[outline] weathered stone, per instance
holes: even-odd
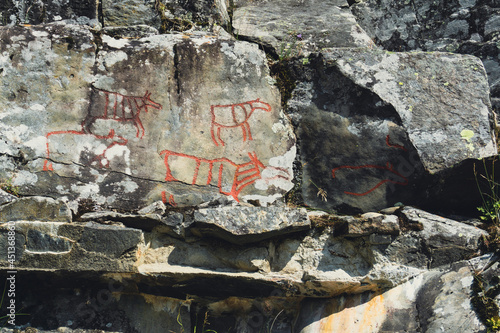
[[[425,175],[445,170],[467,159],[484,157],[496,154],[492,117],[488,96],[488,87],[482,65],[476,57],[435,53],[389,53],[375,50],[359,49],[331,49],[322,57],[310,57],[310,64],[298,77],[298,82],[288,103],[290,115],[297,128],[296,132],[301,143],[302,183],[302,195],[306,204],[327,210],[336,209],[346,212],[375,211],[399,202],[416,204],[425,200]]]
[[[143,238],[141,230],[112,226],[99,225],[90,223],[85,224],[54,222],[33,222],[20,221],[14,222],[16,242],[15,269],[38,269],[53,270],[62,269],[70,271],[123,271],[128,272],[132,270],[143,242]],[[7,244],[9,224],[1,224],[0,229],[0,244]],[[8,269],[7,256],[1,256],[0,266]]]
[[[441,171],[469,158],[482,158],[495,155],[497,151],[493,131],[493,123],[487,83],[484,68],[478,58],[470,56],[453,55],[440,53],[396,53],[351,50],[346,52],[333,52],[325,57],[331,61],[337,61],[341,71],[356,83],[374,92],[384,101],[392,106],[400,118],[409,138],[425,168],[431,173]],[[460,108],[460,113],[455,112]]]
[[[156,8],[157,0],[109,0],[102,3],[103,16],[104,20],[104,26],[125,26],[148,25],[158,29],[160,28],[160,16]]]
[[[402,0],[392,1],[367,0],[354,3],[351,8],[358,22],[374,40],[378,44],[391,51],[402,51],[417,50],[454,52],[474,55],[482,59],[487,72],[492,96],[497,100],[500,96],[500,82],[498,78],[500,74],[499,50],[497,46],[500,29],[498,25],[500,9],[497,2],[493,0],[464,1],[456,0],[446,1],[442,0],[430,2],[425,0],[418,0],[411,3]]]
[[[165,214],[166,210],[167,209],[165,204],[161,201],[157,201],[139,210],[138,209],[138,214],[144,215],[155,214],[161,215]]]
[[[292,165],[296,152],[294,135],[285,115],[280,112],[279,94],[269,74],[265,55],[256,45],[198,34],[188,35],[175,34],[154,36],[135,40],[112,38],[103,34],[102,45],[96,59],[92,35],[80,26],[75,26],[75,35],[68,31],[74,26],[51,25],[32,28],[5,28],[3,85],[2,134],[7,144],[0,143],[1,152],[10,157],[8,167],[23,192],[29,187],[29,194],[52,193],[72,199],[90,199],[102,206],[132,210],[161,199],[171,205],[195,205],[227,195],[237,201],[259,202],[264,205],[274,202],[292,187]],[[30,54],[22,67],[16,65],[19,60],[16,54]],[[24,82],[29,78],[38,84],[25,89]],[[27,162],[20,165],[14,158],[20,156]],[[52,45],[31,50],[29,45]],[[16,50],[12,61],[8,56]]]
[[[310,229],[310,222],[305,210],[290,209],[275,207],[264,208],[258,207],[221,207],[223,208],[201,209],[194,212],[194,228],[197,233],[206,236],[215,236],[239,244],[258,241],[275,236]]]
[[[103,31],[105,34],[115,38],[137,38],[148,37],[159,34],[159,29],[146,25],[135,25],[133,26],[103,27]]]
[[[394,215],[389,215],[385,216],[381,215],[383,216],[369,217],[363,216],[359,219],[352,220],[347,222],[345,228],[347,229],[345,235],[348,236],[355,236],[353,237],[364,236],[373,234],[388,235],[398,235],[400,231],[399,225],[399,221],[398,217]]]
[[[80,24],[86,24],[92,26],[98,26],[98,7],[99,1],[93,0],[40,0],[36,1],[26,0],[4,0],[0,5],[0,25],[15,24],[37,24],[55,22],[53,21],[68,20]]]
[[[462,260],[474,255],[478,249],[480,240],[487,234],[484,230],[436,215],[431,214],[412,207],[405,207],[401,212],[401,217],[406,224],[417,224],[421,226],[421,231],[413,231],[409,234],[405,233],[396,238],[392,244],[386,249],[385,254],[390,260],[394,260],[402,264],[406,264],[417,267],[438,267]]]
[[[10,263],[4,266],[8,269],[15,269],[16,265],[16,261],[21,260],[24,254],[26,241],[26,238],[15,230],[16,227],[8,224],[2,224],[0,227],[0,248],[5,250],[0,252],[0,261],[6,262]],[[14,239],[12,239],[12,231],[14,231]],[[11,235],[7,234],[11,230]],[[14,241],[14,245],[13,247],[12,241]],[[11,262],[7,262],[10,258]],[[14,247],[14,249],[11,248]]]
[[[143,230],[147,231],[151,231],[155,227],[161,224],[162,216],[154,213],[145,215],[137,214],[125,214],[112,211],[98,211],[96,212],[92,212],[86,213],[79,217],[80,221],[105,223],[110,221],[122,224],[130,228],[134,228]]]
[[[12,184],[18,187],[20,194],[28,188],[32,190],[28,194],[58,197],[51,189],[40,179],[36,173],[28,171],[26,162],[36,163],[46,149],[46,124],[56,123],[60,117],[77,121],[79,113],[87,108],[88,83],[91,79],[91,71],[95,61],[95,47],[92,33],[84,27],[59,23],[44,26],[22,27],[2,27],[2,37],[0,43],[0,65],[2,69],[0,99],[1,106],[0,113],[2,120],[0,127],[0,178],[12,178]],[[37,182],[45,191],[38,191],[33,187]],[[65,116],[57,116],[58,109]]]
[[[1,189],[0,190],[0,205],[2,205],[6,203],[8,203],[16,199],[17,197]]]
[[[472,306],[470,297],[473,274],[469,267],[469,263],[462,262],[454,267],[443,272],[437,271],[430,271],[422,274],[403,284],[381,294],[369,293],[351,296],[342,296],[328,300],[306,300],[301,306],[301,313],[297,322],[296,331],[303,333],[316,332],[326,330],[333,332],[411,332],[415,331],[430,332],[484,332],[485,328]],[[362,318],[362,320],[353,320],[353,318]]]
[[[135,248],[139,244],[142,239],[142,234],[140,230],[101,225],[92,223],[87,223],[81,237],[78,241],[80,246],[87,251],[101,253],[112,258],[118,258],[126,252]]]
[[[263,45],[273,48],[275,53],[280,59],[284,59],[300,55],[308,55],[312,52],[331,47],[346,47],[369,46],[373,43],[366,33],[357,24],[353,15],[347,7],[347,1],[341,0],[317,1],[309,1],[305,2],[296,0],[254,1],[241,0],[235,2],[235,8],[232,21],[235,35],[244,37]]]
[[[388,215],[396,213],[397,211],[401,209],[401,207],[387,207],[389,208],[385,208],[381,210],[380,209],[380,213],[384,214],[388,214]]]
[[[26,238],[26,250],[32,252],[48,252],[46,251],[55,252],[67,252],[71,249],[73,244],[69,239],[55,235],[50,234],[39,230],[34,229],[30,229],[27,233]]]
[[[70,210],[64,201],[45,197],[36,197],[28,197],[20,198],[7,204],[0,206],[0,222],[16,221],[21,220],[43,221],[72,222],[72,215]]]

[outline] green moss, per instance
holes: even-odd
[[[169,10],[169,11],[173,12],[173,8],[168,8],[166,4],[165,4],[159,0],[156,0],[155,4],[155,8],[161,20],[160,33],[166,33],[172,31],[185,31],[190,29],[195,25],[190,21],[191,17],[187,18],[187,17],[180,18],[180,17],[169,18],[165,16],[165,11]]]
[[[278,61],[271,65],[271,74],[276,80],[276,85],[280,91],[281,97],[281,104],[283,109],[286,109],[287,104],[288,100],[292,97],[292,93],[296,86],[296,81],[294,76],[291,70],[291,63],[288,59],[283,61]]]
[[[12,184],[12,179],[5,179],[0,181],[0,189],[2,189],[4,191],[17,197],[19,197],[19,187]]]

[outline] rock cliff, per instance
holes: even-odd
[[[498,154],[496,112],[500,104],[500,6],[494,1],[357,1],[101,0],[0,0],[0,267],[6,280],[1,305],[2,332],[315,332],[491,332],[499,328],[499,245],[495,161]],[[492,222],[479,221],[477,207],[483,205]]]

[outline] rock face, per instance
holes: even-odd
[[[297,127],[298,139],[301,143],[302,191],[305,204],[325,208],[332,207],[354,211],[376,210],[401,202],[414,202],[423,197],[423,178],[427,175],[446,170],[467,159],[486,157],[496,153],[496,144],[491,130],[493,121],[487,92],[488,88],[482,64],[475,57],[436,53],[393,53],[363,49],[331,49],[321,57],[314,59],[299,80],[289,103],[292,118]],[[467,104],[460,102],[466,96]]]
[[[9,134],[3,149],[5,156],[23,156],[28,162],[16,178],[16,185],[30,187],[30,193],[52,192],[71,199],[88,198],[101,205],[131,209],[145,203],[163,199],[171,205],[191,205],[223,196],[239,201],[255,200],[265,204],[273,202],[292,187],[292,163],[295,157],[295,143],[293,131],[279,108],[279,95],[272,85],[264,55],[255,45],[203,35],[164,35],[130,41],[125,39],[117,40],[104,35],[97,57],[94,36],[78,26],[56,24],[41,28],[6,28],[3,100],[8,109],[4,109],[4,135]],[[26,75],[37,78],[38,85],[28,87],[14,78],[35,67],[40,70]],[[8,54],[15,51],[29,56],[24,66],[19,66],[16,57],[9,58]],[[53,67],[49,70],[40,69],[40,62],[51,61]],[[8,158],[3,162],[7,170],[12,162]],[[27,113],[18,111],[28,107]],[[252,62],[241,62],[250,58]]]
[[[473,217],[499,181],[494,178],[497,131],[494,109],[498,104],[498,39],[500,33],[498,3],[487,0],[433,1],[352,1],[102,0],[0,0],[0,266],[7,286],[0,307],[2,332],[262,332],[359,332],[382,333],[417,332],[493,332],[499,315],[498,225],[485,224]]]
[[[452,1],[438,1],[430,2],[423,0],[415,1],[411,6],[402,1],[369,1],[357,1],[351,8],[359,23],[374,40],[378,44],[391,51],[406,51],[413,50],[436,51],[443,51],[474,55],[481,58],[488,74],[493,100],[497,110],[499,105],[500,91],[500,85],[498,79],[500,74],[498,42],[499,35],[500,9],[498,3],[492,0]]]
[[[85,293],[99,287],[97,302],[105,304],[106,311],[124,310],[122,300],[138,298],[130,290],[159,286],[171,288],[172,295],[198,295],[189,302],[210,308],[212,313],[229,312],[242,332],[257,327],[283,310],[282,326],[302,332],[314,332],[322,325],[346,329],[358,327],[371,332],[376,327],[385,327],[391,332],[429,325],[459,325],[442,317],[440,307],[447,302],[439,294],[452,294],[453,303],[460,307],[467,303],[467,313],[478,329],[482,328],[470,306],[469,290],[472,279],[470,264],[479,269],[489,261],[484,259],[447,268],[450,262],[463,260],[474,252],[485,231],[407,206],[395,215],[369,214],[359,218],[315,213],[308,214],[316,229],[296,231],[294,237],[258,239],[246,244],[231,244],[204,237],[193,242],[195,234],[175,237],[161,232],[159,227],[147,232],[124,227],[118,222],[95,223],[91,222],[16,222],[16,268],[24,273],[18,278],[26,283],[35,277],[28,272],[34,269],[91,273],[97,271],[104,273],[105,280],[92,278]],[[195,212],[195,222],[217,216],[227,216],[236,209],[220,208]],[[154,294],[145,298],[149,304],[186,306],[180,299],[166,299]],[[132,327],[141,332],[142,319],[126,314],[116,331]],[[31,322],[40,322],[42,311],[31,311],[31,304],[37,304],[36,298],[29,296],[24,302],[33,315]],[[226,327],[226,318],[213,316],[210,327],[219,331]],[[98,316],[93,307],[77,310],[77,323],[86,315]],[[62,309],[54,317],[57,325],[65,324],[69,317]],[[273,212],[278,217],[277,210],[253,212],[264,219]],[[357,312],[366,316],[362,324],[352,320]],[[254,313],[258,302],[263,302],[270,308]],[[110,321],[117,325],[115,318],[109,318],[108,322],[81,327],[103,327]],[[77,303],[83,302],[79,294],[65,296]],[[77,288],[72,282],[61,280],[67,289]],[[207,302],[204,297],[219,297],[220,302]],[[299,319],[293,327],[288,320],[297,314]],[[352,304],[350,313],[341,311],[346,303]],[[252,305],[248,298],[257,296],[261,299]],[[6,236],[9,224],[3,224],[1,232]],[[420,312],[419,320],[402,320],[410,314],[415,319]],[[2,256],[1,266],[8,267],[7,258]],[[387,316],[392,312],[397,313],[396,321]],[[36,289],[27,286],[22,295]],[[179,314],[170,312],[165,320]],[[252,222],[248,217],[247,226],[252,229]],[[211,237],[226,238],[212,232]],[[252,315],[262,323],[250,321]],[[420,226],[412,231],[411,224]],[[178,327],[171,321],[170,328]],[[261,225],[255,220],[255,228]],[[148,305],[144,311],[151,311]]]
[[[344,47],[369,46],[374,43],[363,30],[357,24],[354,17],[348,7],[347,1],[342,0],[316,1],[310,1],[306,2],[294,0],[281,1],[277,0],[269,1],[246,1],[235,1],[233,20],[234,33],[238,36],[250,39],[273,49],[277,56],[282,59],[302,55],[306,56],[313,52],[332,47]],[[300,14],[296,11],[300,7]]]

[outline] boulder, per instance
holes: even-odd
[[[307,56],[312,52],[316,52],[325,48],[336,47],[356,47],[369,46],[373,44],[369,36],[360,28],[351,12],[348,8],[347,1],[343,0],[315,1],[281,0],[265,1],[251,1],[241,0],[236,2],[232,21],[235,35],[263,45],[272,49],[274,54],[280,59],[286,59],[301,55]]]
[[[288,110],[297,129],[298,140],[301,144],[302,193],[305,204],[326,209],[336,209],[345,212],[358,212],[375,211],[399,203],[417,203],[425,200],[426,177],[451,168],[468,159],[495,155],[497,150],[493,132],[493,117],[488,96],[488,86],[483,66],[476,57],[438,53],[396,53],[359,48],[355,49],[332,49],[325,51],[323,56],[311,57],[311,62],[299,77],[288,104]]]
[[[462,223],[436,215],[411,207],[405,207],[400,214],[404,226],[419,225],[420,231],[413,231],[408,234],[403,234],[392,243],[386,250],[385,255],[389,258],[400,263],[432,268],[441,266],[457,261],[464,260],[477,254],[480,243],[483,238],[487,236],[487,232],[476,227]],[[400,260],[406,257],[410,260]],[[409,238],[416,240],[411,242]],[[402,253],[407,253],[403,257]]]
[[[51,198],[34,196],[36,197],[26,197],[17,199],[0,207],[0,222],[4,222],[24,220],[39,221],[70,222],[72,221],[72,213],[66,203],[59,199],[57,200]]]
[[[212,36],[201,33],[160,35],[136,39],[116,39],[103,34],[97,55],[93,35],[82,26],[65,25],[61,23],[32,27],[4,28],[4,69],[2,79],[5,88],[0,96],[4,104],[0,149],[6,157],[5,169],[18,177],[21,193],[32,194],[49,193],[78,201],[88,199],[103,207],[134,210],[159,200],[170,206],[191,206],[223,197],[239,202],[249,201],[263,205],[273,203],[293,187],[293,163],[296,151],[294,132],[280,108],[280,96],[269,74],[265,55],[256,45]],[[37,83],[28,88],[24,82],[30,78]],[[21,67],[18,54],[28,54]]]
[[[327,329],[333,332],[339,331],[346,332],[407,332],[411,331],[434,332],[484,332],[486,328],[471,301],[470,295],[474,293],[472,286],[474,275],[470,268],[471,262],[461,262],[444,271],[434,270],[422,274],[403,284],[381,294],[369,293],[351,296],[344,295],[328,300],[308,299],[301,304],[301,312],[297,322],[296,331],[301,333],[316,332]],[[487,261],[484,257],[473,261],[472,265],[480,265]]]
[[[300,210],[275,207],[264,208],[254,207],[221,207],[223,208],[200,209],[195,211],[194,215],[192,232],[204,236],[212,236],[224,239],[237,244],[241,244],[258,241],[275,236],[306,230],[310,228],[310,222],[304,209]]]
[[[48,23],[63,20],[69,20],[75,23],[93,26],[98,26],[99,1],[93,0],[71,0],[67,1],[57,0],[40,0],[36,1],[22,0],[4,0],[0,2],[0,11],[2,19],[0,22],[1,25],[28,24],[35,24]]]
[[[497,45],[500,34],[500,9],[497,2],[493,0],[483,0],[461,1],[457,0],[447,1],[442,0],[430,2],[425,0],[418,0],[410,4],[405,1],[389,1],[370,0],[354,2],[351,8],[357,22],[377,44],[390,51],[406,51],[415,50],[452,52],[475,55],[482,60],[487,73],[494,104],[498,110],[500,106],[500,83],[498,79],[500,75],[499,49]]]

